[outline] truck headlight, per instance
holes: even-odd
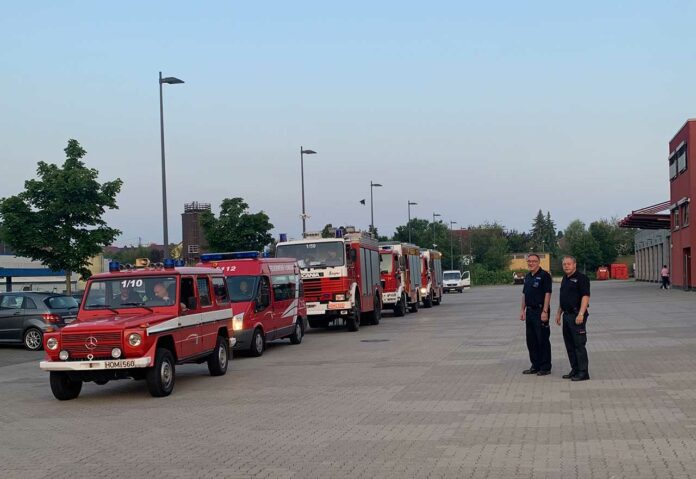
[[[421,294],[427,294],[427,289],[425,288],[421,288],[420,290]]]
[[[335,300],[338,301],[345,301],[345,294],[336,294],[335,296]]]
[[[59,353],[59,357],[60,359],[65,361],[66,360],[69,358],[69,352],[65,350],[64,350]]]
[[[142,341],[142,337],[140,334],[136,333],[130,333],[128,337],[128,344],[132,347],[139,347]]]
[[[120,358],[122,353],[122,352],[120,348],[113,348],[111,353],[113,358],[116,359]]]
[[[234,331],[238,331],[243,329],[243,323],[244,313],[240,313],[234,316],[233,315],[232,326]]]
[[[46,347],[50,350],[54,350],[58,349],[58,341],[56,338],[52,337],[46,341]]]

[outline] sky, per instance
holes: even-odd
[[[407,201],[415,201],[412,217],[431,218],[434,211],[458,227],[496,221],[511,229],[528,230],[538,210],[548,211],[561,229],[576,218],[586,221],[625,215],[636,209],[669,199],[667,143],[688,118],[696,116],[696,52],[693,37],[696,3],[685,1],[638,1],[338,2],[316,1],[218,2],[62,1],[12,2],[0,0],[0,29],[5,44],[0,51],[0,197],[17,194],[35,173],[37,161],[62,163],[68,138],[76,138],[88,152],[85,163],[99,171],[102,182],[119,177],[125,182],[118,199],[119,209],[106,214],[109,224],[123,231],[116,244],[162,242],[162,218],[158,72],[183,79],[185,84],[164,86],[164,111],[170,241],[180,241],[183,205],[193,201],[212,203],[214,212],[225,197],[243,197],[252,210],[269,214],[275,233],[301,234],[300,146],[318,151],[304,159],[308,230],[319,230],[327,223],[367,228],[370,222],[370,180],[384,185],[374,189],[374,219],[381,234],[390,234],[407,219]]]

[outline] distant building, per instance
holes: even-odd
[[[200,254],[206,250],[208,246],[201,224],[201,214],[212,211],[210,203],[204,203],[194,202],[185,204],[184,211],[182,214],[182,258],[188,264],[192,264],[200,261]]]
[[[528,269],[526,260],[529,253],[514,253],[510,255],[510,261],[509,268],[511,271],[526,270]],[[540,261],[540,266],[544,271],[550,272],[550,254],[546,253],[534,253],[539,255]]]

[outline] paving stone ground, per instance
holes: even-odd
[[[538,477],[589,478],[669,478],[696,477],[696,293],[658,290],[656,285],[627,282],[594,283],[588,334],[591,382],[572,383],[560,377],[569,370],[559,326],[552,329],[553,369],[551,376],[531,377],[520,374],[529,365],[522,322],[517,319],[520,295],[519,287],[476,288],[465,294],[446,295],[443,305],[401,318],[385,317],[379,326],[362,327],[359,332],[311,330],[301,345],[272,344],[262,358],[235,358],[226,377],[210,378],[204,365],[180,366],[174,394],[168,398],[152,399],[141,381],[118,381],[102,386],[87,383],[77,401],[59,402],[51,395],[47,375],[38,369],[38,355],[22,355],[12,348],[0,348],[0,477],[7,478],[251,478],[534,478]]]

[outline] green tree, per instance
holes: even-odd
[[[331,230],[333,227],[331,223],[325,225],[321,232],[321,237],[324,238],[331,238],[335,236],[336,235],[331,233]]]
[[[548,210],[544,222],[544,243],[547,251],[555,255],[558,251],[558,242],[555,222],[552,219]]]
[[[472,255],[475,264],[481,264],[489,271],[507,270],[510,263],[510,257],[508,245],[503,226],[496,223],[485,223],[478,226],[469,228]]]
[[[516,230],[509,230],[504,233],[507,240],[509,253],[514,253],[527,252],[532,249],[532,245],[531,234],[524,232],[520,232]]]
[[[616,236],[613,225],[608,221],[604,219],[590,223],[589,232],[592,236],[597,244],[599,252],[599,264],[608,265],[614,262],[618,256],[618,251],[616,241]]]
[[[409,223],[397,227],[392,239],[395,241],[408,242],[409,237],[408,226],[411,225],[411,242],[424,249],[436,249],[442,253],[442,264],[449,267],[450,261],[450,241],[452,241],[453,253],[456,258],[459,254],[459,242],[453,239],[447,225],[440,221],[433,223],[423,219],[412,218]],[[386,238],[380,237],[381,240]]]
[[[540,252],[545,250],[544,246],[546,234],[546,220],[544,215],[541,209],[540,209],[532,223],[531,236],[532,249]]]
[[[17,195],[0,200],[1,237],[11,246],[15,253],[41,262],[52,270],[64,270],[66,279],[66,292],[71,293],[70,277],[74,271],[86,279],[90,275],[89,266],[91,258],[98,254],[120,234],[119,230],[109,227],[102,217],[106,209],[118,209],[116,198],[123,184],[120,179],[99,184],[97,170],[86,167],[82,160],[86,153],[77,140],[70,139],[65,149],[66,159],[62,166],[42,162],[38,162],[37,173],[38,178],[25,181],[25,190]]]
[[[268,216],[262,211],[255,213],[248,213],[248,204],[244,202],[242,198],[236,197],[234,198],[227,198],[222,201],[218,218],[210,211],[204,213],[201,218],[201,222],[210,250],[225,251],[238,251],[243,250],[262,251],[264,247],[272,242],[273,238],[269,232],[273,227]]]
[[[596,240],[586,228],[584,223],[579,220],[575,220],[567,226],[564,235],[566,249],[565,253],[571,254],[577,259],[578,267],[585,272],[595,270],[601,263],[601,252]]]

